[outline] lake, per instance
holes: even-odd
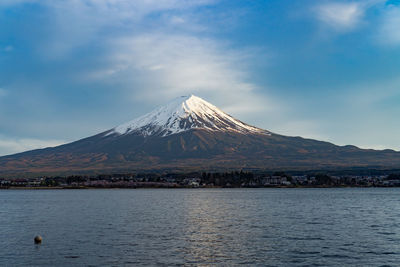
[[[76,190],[0,190],[0,266],[86,266],[213,265],[305,266],[398,266],[400,261],[400,188],[379,188],[277,189],[120,189]],[[35,245],[33,239],[39,233],[44,239],[42,245]]]

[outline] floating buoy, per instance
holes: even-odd
[[[35,244],[40,244],[42,241],[42,237],[40,235],[36,235],[38,236],[35,236],[34,241]]]

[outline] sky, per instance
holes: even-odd
[[[364,148],[400,150],[400,0],[329,1],[325,0],[271,0],[267,1],[191,0],[0,0],[0,156],[70,142],[99,133],[144,114],[178,96],[192,94],[199,96],[237,118],[250,124],[280,134],[325,140],[340,145],[352,144]]]

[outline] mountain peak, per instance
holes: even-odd
[[[177,97],[165,105],[157,108],[151,112],[131,121],[116,127],[109,131],[106,135],[119,134],[117,135],[133,134],[137,134],[145,136],[155,135],[162,136],[166,136],[186,131],[192,129],[202,129],[212,131],[231,131],[245,134],[248,133],[271,134],[269,132],[246,124],[238,120],[227,114],[215,106],[199,97],[193,95]]]

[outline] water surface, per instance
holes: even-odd
[[[0,190],[0,266],[97,266],[200,265],[320,266],[398,266],[400,259],[400,188],[355,188],[351,189],[151,189],[59,190]],[[32,244],[35,234],[43,235],[43,242],[40,246]]]

